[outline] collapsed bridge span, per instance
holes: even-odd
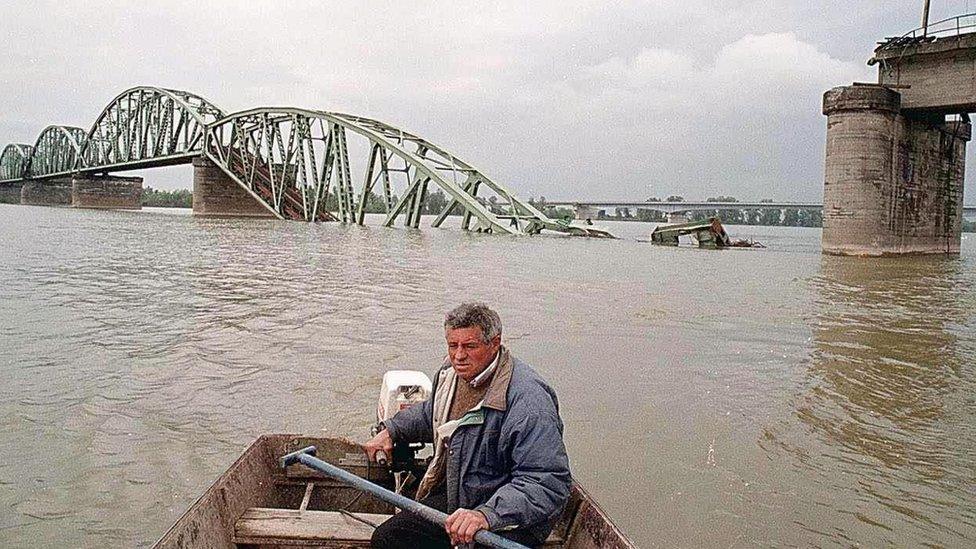
[[[601,230],[553,220],[504,186],[446,150],[415,134],[370,118],[334,112],[287,107],[257,108],[229,114],[205,98],[189,92],[153,87],[137,87],[122,92],[107,105],[89,129],[52,125],[42,132],[34,145],[7,145],[0,160],[0,186],[60,184],[74,178],[192,163],[196,171],[217,168],[226,176],[216,183],[235,187],[236,196],[255,201],[270,217],[311,222],[332,221],[365,225],[367,209],[383,212],[383,226],[393,226],[399,218],[406,227],[419,228],[422,214],[436,213],[431,225],[439,228],[450,214],[460,214],[463,230],[507,234],[537,234],[545,230],[585,236],[609,236]],[[437,211],[432,211],[427,199],[438,189],[444,198]]]

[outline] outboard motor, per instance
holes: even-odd
[[[424,401],[430,396],[432,389],[431,380],[422,372],[406,370],[393,370],[384,373],[377,409],[377,423],[391,419],[399,412]]]
[[[377,422],[372,429],[374,437],[379,430],[379,423],[390,419],[403,410],[423,402],[431,396],[432,384],[427,375],[421,372],[405,370],[392,370],[384,374],[377,407]],[[393,451],[386,464],[394,473],[396,480],[396,492],[401,492],[411,475],[418,479],[422,475],[425,468],[424,461],[417,459],[417,453],[425,448],[425,443],[398,443],[393,446]]]

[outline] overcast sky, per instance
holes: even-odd
[[[872,0],[584,2],[349,1],[345,2],[61,2],[5,2],[0,22],[3,115],[0,119],[0,141],[33,143],[43,127],[53,123],[90,127],[103,107],[120,91],[141,84],[189,90],[209,98],[228,112],[257,106],[284,105],[341,111],[373,117],[425,136],[527,198],[640,200],[677,193],[693,200],[723,194],[744,199],[821,200],[825,120],[821,112],[822,93],[830,87],[877,79],[866,63],[878,38],[902,34],[919,25],[922,0],[891,2]],[[144,171],[145,185],[161,188],[190,188],[190,168]],[[969,0],[932,0],[932,20],[970,12]]]

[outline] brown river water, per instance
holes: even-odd
[[[639,223],[606,223],[622,240],[474,235],[451,229],[412,230],[255,220],[200,220],[180,212],[102,212],[0,205],[0,547],[144,547],[152,544],[257,435],[268,431],[337,435],[366,440],[383,371],[397,367],[433,371],[444,353],[442,313],[462,300],[484,300],[501,311],[507,345],[546,376],[559,394],[573,472],[640,547],[907,546],[972,547],[976,538],[976,237],[964,237],[960,258],[855,259],[820,256],[818,229],[730,227],[731,236],[759,238],[769,249],[712,251],[637,243],[653,226]]]

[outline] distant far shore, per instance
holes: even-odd
[[[718,216],[727,225],[752,226],[822,227],[822,216],[820,212],[778,208],[776,209],[751,209],[747,211],[732,210],[694,211],[687,215],[688,221],[698,221]],[[192,208],[192,191],[185,189],[167,191],[145,187],[142,196],[142,206],[147,207],[178,208]],[[613,221],[667,223],[667,216],[663,212],[639,209],[636,215],[600,215],[591,221]],[[544,198],[538,201],[530,199],[530,203],[544,211],[548,217],[572,220],[576,215],[572,209],[561,207],[547,207]],[[426,209],[428,214],[437,213],[446,205],[446,198],[440,195],[438,191],[430,196],[431,200]],[[962,232],[976,233],[976,222],[963,220]],[[709,201],[728,203],[737,201],[730,197],[720,197]],[[380,213],[384,211],[372,202],[368,210],[378,210],[370,213]],[[670,202],[681,197],[668,197]],[[656,200],[650,200],[648,205],[652,205]]]

